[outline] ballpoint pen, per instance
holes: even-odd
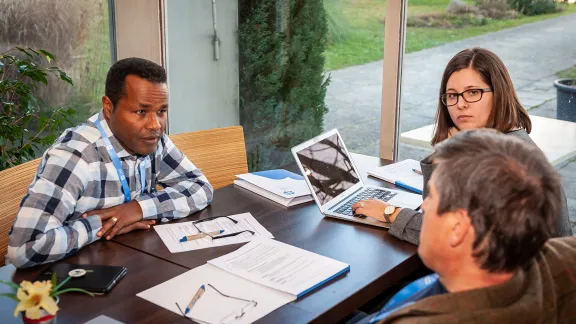
[[[412,171],[420,175],[422,175],[422,172],[421,171],[416,169],[412,169]]]
[[[205,287],[203,284],[198,290],[188,305],[185,310],[185,315],[188,314],[195,304],[198,301],[205,291]]]
[[[180,239],[180,242],[184,242],[198,239],[203,238],[207,236],[213,236],[222,234],[225,231],[223,230],[217,230],[219,231],[215,231],[206,233],[202,233],[191,235],[185,236]]]

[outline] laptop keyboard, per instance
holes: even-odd
[[[366,216],[357,216],[353,214],[352,207],[353,204],[361,200],[369,199],[374,198],[386,202],[393,198],[397,193],[393,192],[383,189],[370,188],[366,188],[338,207],[335,212],[340,214],[362,218],[366,218]]]

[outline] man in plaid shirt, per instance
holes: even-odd
[[[73,254],[82,247],[104,237],[109,240],[115,236],[139,229],[147,229],[158,221],[182,218],[206,207],[212,201],[213,189],[203,174],[174,145],[165,133],[168,105],[168,93],[165,70],[157,64],[143,59],[131,58],[119,61],[111,67],[106,80],[105,95],[102,99],[103,109],[84,124],[66,130],[54,144],[44,154],[34,179],[22,201],[16,220],[10,233],[7,261],[20,269],[61,259]],[[156,183],[164,189],[155,191]]]

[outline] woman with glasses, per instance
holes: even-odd
[[[434,145],[451,137],[461,130],[484,128],[492,128],[509,135],[518,137],[534,144],[529,135],[531,128],[531,122],[527,111],[523,108],[518,99],[511,79],[507,70],[500,58],[489,50],[481,48],[465,49],[460,52],[450,60],[443,74],[435,122],[436,126],[431,144]],[[387,204],[379,200],[371,199],[358,202],[352,206],[355,213],[367,216],[385,222],[391,222],[389,233],[394,236],[418,245],[420,230],[422,223],[422,214],[414,210],[398,208],[391,214]],[[557,223],[555,236],[571,236],[572,232],[565,196],[563,192],[563,207]],[[424,180],[424,199],[427,194],[427,183],[435,167],[429,157],[421,161],[421,167]]]

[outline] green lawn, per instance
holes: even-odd
[[[571,68],[557,73],[557,76],[561,78],[565,78],[576,79],[576,65]]]
[[[376,61],[383,58],[384,35],[384,25],[382,21],[385,15],[385,0],[325,0],[328,13],[337,11],[339,29],[344,31],[345,38],[328,46],[325,55],[326,61],[325,70],[331,70]],[[432,28],[419,28],[409,27],[406,36],[406,52],[409,53],[455,41],[524,24],[568,14],[576,13],[576,5],[569,5],[566,10],[560,13],[536,16],[527,16],[510,20],[493,20],[483,26],[476,26],[454,29]],[[449,0],[408,0],[408,15],[428,13],[444,13]]]

